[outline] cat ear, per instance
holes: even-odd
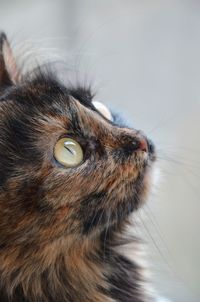
[[[20,79],[21,78],[19,70],[18,70],[16,62],[12,52],[12,50],[5,34],[4,33],[0,33],[0,88],[3,86],[7,86],[18,83]]]
[[[92,102],[94,106],[102,115],[108,119],[108,120],[113,121],[113,118],[111,113],[109,109],[102,103],[97,101],[94,101]]]

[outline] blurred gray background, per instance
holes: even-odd
[[[145,131],[156,143],[159,159],[160,177],[150,201],[138,215],[138,227],[148,243],[147,251],[153,274],[154,285],[159,293],[175,302],[196,302],[200,301],[200,181],[200,52],[200,1],[196,0],[78,0],[61,0],[7,1],[0,0],[0,28],[5,31],[15,47],[16,53],[30,62],[34,62],[34,55],[38,53],[38,60],[44,61],[49,59],[56,61],[63,60],[66,69],[75,80],[92,84],[97,92],[96,98],[121,112],[132,125]]]

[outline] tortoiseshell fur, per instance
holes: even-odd
[[[9,45],[3,33],[0,39],[1,52],[0,57],[0,301],[5,302],[122,302],[137,302],[154,301],[145,289],[142,268],[135,262],[130,260],[119,252],[119,248],[126,244],[125,231],[131,215],[145,201],[149,188],[151,167],[155,157],[153,147],[150,141],[148,153],[135,151],[135,143],[141,134],[137,131],[117,124],[108,120],[92,105],[92,93],[84,88],[70,88],[63,85],[50,73],[39,72],[33,77],[22,77],[16,68]],[[80,143],[84,152],[84,162],[76,168],[64,168],[54,159],[53,150],[58,139],[65,136],[73,138]],[[6,61],[5,56],[6,50],[9,57]],[[7,66],[12,60],[12,66]],[[135,244],[137,250],[137,240]]]

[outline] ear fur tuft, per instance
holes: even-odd
[[[6,36],[4,32],[0,32],[0,88],[12,85],[17,83],[20,79],[21,78],[20,73],[18,68],[11,48]]]

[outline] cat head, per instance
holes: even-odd
[[[27,78],[21,75],[6,37],[3,33],[0,38],[0,185],[0,250],[6,254],[13,253],[15,260],[28,255],[36,255],[38,250],[45,249],[48,245],[61,239],[66,242],[80,240],[90,237],[94,238],[108,227],[120,227],[133,211],[137,209],[144,201],[148,192],[151,168],[155,155],[153,145],[140,131],[119,125],[110,111],[105,106],[95,102],[89,89],[78,87],[65,87],[51,72],[37,72],[35,76]]]

